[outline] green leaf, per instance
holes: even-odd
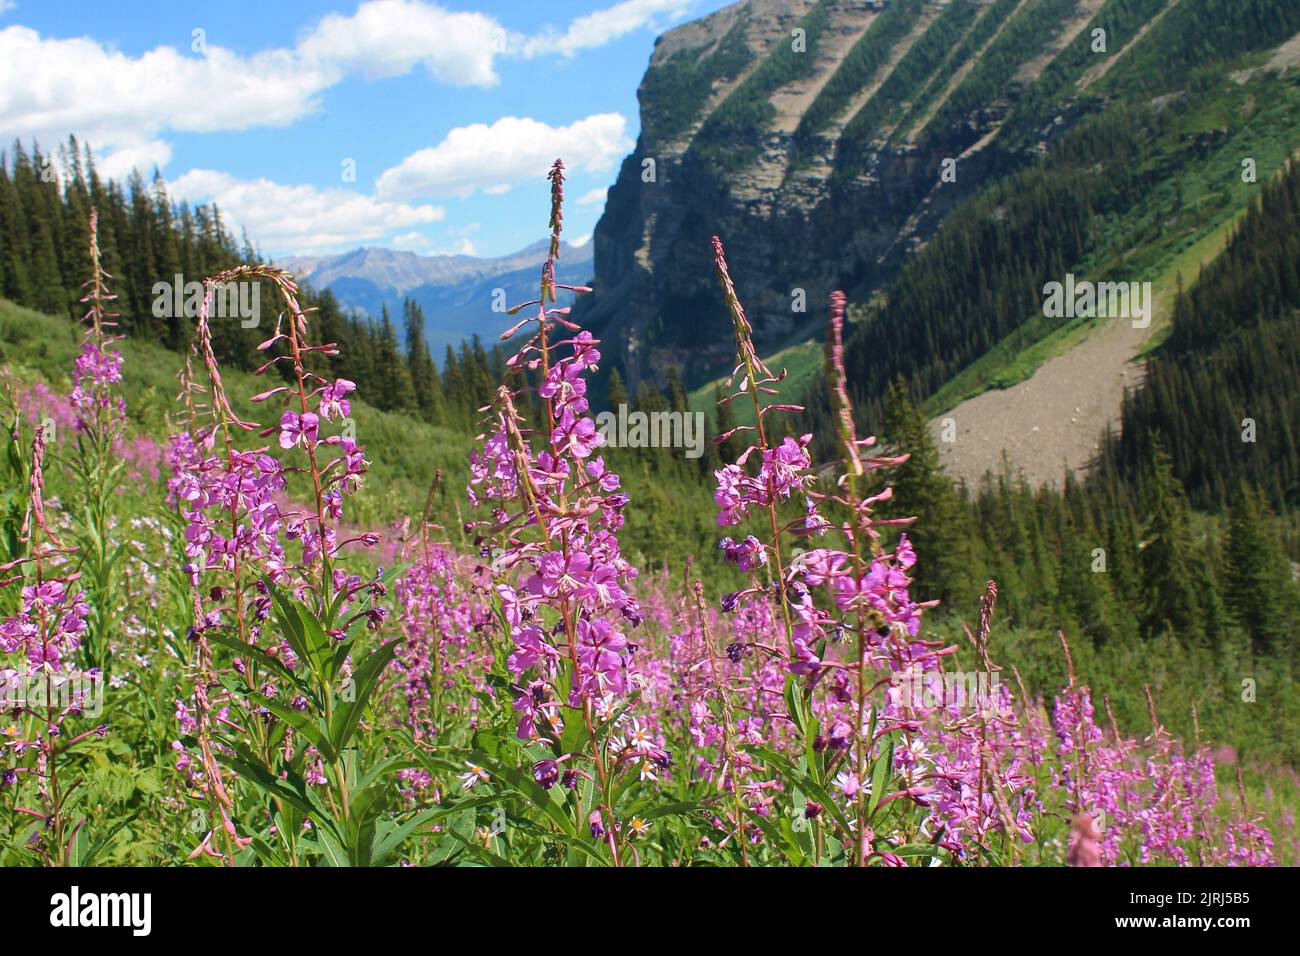
[[[335,753],[342,753],[359,725],[360,719],[385,669],[393,659],[398,649],[397,642],[389,642],[370,654],[354,672],[352,678],[354,697],[353,701],[345,701],[334,712],[329,729],[329,734]]]
[[[329,866],[336,867],[347,867],[351,865],[350,857],[339,841],[324,828],[317,828],[315,832],[316,841],[321,850],[324,859]]]
[[[746,806],[744,812],[763,832],[774,847],[782,851],[784,856],[792,863],[797,866],[805,866],[808,862],[797,842],[787,838],[786,834],[770,819],[759,814]],[[736,833],[733,839],[745,839],[744,833]]]
[[[287,723],[304,736],[322,755],[326,760],[332,763],[337,759],[337,751],[318,722],[318,718],[309,713],[303,712],[270,699],[263,699],[262,704],[275,715]]]
[[[206,637],[213,642],[239,652],[267,667],[291,681],[302,690],[308,689],[299,676],[280,659],[269,654],[265,650],[218,631],[212,630],[207,632]]]
[[[872,769],[871,780],[871,792],[868,803],[868,816],[873,815],[884,795],[885,788],[892,772],[895,738],[893,733],[888,733],[881,740],[882,749],[877,757]]]
[[[319,679],[324,679],[322,650],[330,645],[329,639],[313,614],[298,602],[287,596],[267,578],[266,583],[273,600],[275,616],[281,634],[290,645],[298,659],[306,664]]]
[[[769,747],[763,746],[747,746],[746,750],[760,757],[766,764],[774,769],[785,779],[804,792],[805,796],[814,800],[822,805],[824,809],[846,833],[852,832],[848,820],[840,806],[826,789],[797,767],[783,754]]]

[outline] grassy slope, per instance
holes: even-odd
[[[419,519],[434,472],[440,469],[445,477],[435,504],[434,519],[443,524],[452,540],[459,540],[463,519],[470,516],[464,493],[468,476],[467,457],[475,443],[471,435],[454,429],[433,426],[401,414],[381,412],[360,401],[352,403],[356,439],[366,447],[371,466],[365,485],[348,503],[348,521],[358,526],[379,527],[407,516]],[[612,449],[604,453],[611,467],[623,476],[625,489],[637,506],[628,509],[622,544],[629,558],[641,568],[680,567],[688,554],[707,554],[716,591],[739,588],[739,578],[722,566],[713,549],[717,534],[710,488],[687,470],[684,474],[651,471],[637,452]],[[70,390],[68,373],[77,352],[80,330],[69,319],[47,316],[0,298],[0,367],[19,387],[43,380],[59,393]],[[146,434],[163,446],[172,429],[167,418],[176,411],[177,373],[183,363],[179,355],[158,345],[127,339],[118,344],[124,356],[124,390],[132,432]],[[270,423],[279,412],[250,404],[246,398],[269,387],[268,383],[245,372],[222,370],[226,391],[242,418]],[[291,486],[291,492],[304,500],[308,489]],[[663,452],[681,457],[680,449]]]
[[[418,514],[435,470],[441,467],[449,482],[461,483],[471,439],[468,435],[371,408],[362,401],[352,405],[357,440],[370,449],[370,477],[350,508],[352,519],[362,523],[375,523],[405,514]],[[0,299],[0,361],[21,384],[43,379],[56,390],[68,390],[68,373],[77,352],[80,330],[69,320],[45,315]],[[166,418],[174,411],[180,356],[160,345],[127,339],[118,344],[124,356],[124,392],[133,428],[163,442],[170,429]],[[269,387],[264,380],[243,372],[222,370],[226,390],[240,415],[256,421],[271,421],[271,408],[253,406],[246,398]],[[459,496],[461,488],[452,486],[441,497]]]

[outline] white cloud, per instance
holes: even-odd
[[[586,233],[570,241],[569,244],[575,247],[584,247],[592,238],[592,233]]]
[[[395,236],[386,244],[393,248],[403,250],[419,252],[428,247],[431,242],[430,238],[422,233],[413,231]]]
[[[300,64],[287,51],[266,51],[248,59],[211,44],[205,57],[187,56],[171,47],[160,47],[134,58],[112,50],[89,38],[49,39],[26,27],[12,26],[0,31],[0,135],[62,139],[71,131],[98,147],[153,139],[161,130],[209,131],[288,123],[316,107],[315,96],[327,83],[327,77]]]
[[[404,251],[409,251],[428,256],[465,255],[474,256],[478,254],[476,245],[467,238],[460,238],[448,245],[435,246],[433,239],[424,233],[414,231],[395,236],[384,245],[388,247]]]
[[[375,193],[383,199],[398,200],[445,196],[468,196],[481,189],[492,193],[503,192],[520,179],[540,180],[556,157],[565,159],[570,168],[593,172],[609,171],[634,145],[626,133],[626,119],[619,113],[594,114],[564,127],[554,127],[531,118],[503,117],[490,125],[478,124],[452,129],[439,145],[417,151],[378,177]]]
[[[503,51],[507,40],[506,31],[491,17],[477,12],[453,12],[416,0],[372,0],[361,5],[353,15],[329,14],[297,46],[296,53],[304,62],[321,64],[346,73],[359,73],[369,78],[403,75],[419,63],[436,79],[453,86],[492,86],[498,79],[493,67],[494,56]]]
[[[210,132],[288,125],[321,109],[321,94],[352,74],[372,78],[403,75],[420,65],[437,81],[454,86],[488,87],[499,81],[494,66],[497,56],[573,55],[575,51],[602,45],[650,22],[656,15],[683,11],[691,0],[628,0],[574,20],[563,34],[552,30],[534,38],[511,32],[486,13],[450,11],[425,0],[366,0],[351,15],[329,14],[306,30],[293,47],[269,48],[246,56],[221,46],[218,28],[194,38],[189,49],[163,45],[133,57],[91,37],[53,38],[16,24],[0,31],[0,139],[36,137],[49,145],[74,133],[99,150],[152,141],[165,131]]]
[[[576,18],[562,35],[550,30],[525,40],[521,47],[525,56],[532,57],[552,52],[571,57],[581,50],[599,47],[649,24],[662,14],[672,20],[680,18],[692,4],[693,0],[624,0],[616,5]]]
[[[102,158],[96,157],[96,169],[102,177],[109,179],[122,180],[128,177],[133,169],[138,170],[142,177],[149,179],[155,166],[160,169],[166,166],[172,155],[172,149],[167,142],[160,140],[152,140],[133,144],[124,144]]]
[[[599,187],[584,194],[577,199],[577,204],[583,206],[601,204],[606,201],[608,192],[608,187]]]
[[[478,256],[478,251],[476,246],[470,239],[460,239],[450,246],[437,250],[432,254],[445,255],[457,255]]]
[[[338,188],[320,189],[306,185],[285,185],[262,178],[245,181],[220,171],[195,169],[167,184],[172,195],[194,202],[214,200],[231,226],[246,228],[252,238],[270,255],[321,252],[378,240],[395,230],[440,221],[446,216],[443,207],[384,201],[372,196]]]

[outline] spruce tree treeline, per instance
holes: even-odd
[[[1125,399],[1120,433],[1109,436],[1102,454],[1102,473],[1130,481],[1151,454],[1152,437],[1158,432],[1194,507],[1219,511],[1232,501],[1242,481],[1261,489],[1275,510],[1300,505],[1300,257],[1300,168],[1291,163],[1280,177],[1261,185],[1261,193],[1237,228],[1226,249],[1206,267],[1194,285],[1176,298],[1171,333],[1159,352],[1147,362],[1144,384]]]
[[[124,185],[99,176],[91,150],[72,137],[55,154],[17,142],[0,156],[0,296],[45,313],[81,318],[81,283],[91,268],[87,256],[89,209],[99,210],[99,244],[105,269],[115,277],[121,329],[128,337],[147,339],[181,352],[189,347],[195,320],[157,304],[156,283],[196,282],[238,265],[261,260],[248,238],[235,240],[216,205],[194,205],[172,201],[157,170],[149,183],[134,170]],[[377,321],[345,311],[331,292],[302,289],[303,307],[313,308],[321,340],[340,344],[338,356],[320,359],[319,372],[356,381],[366,402],[384,410],[408,412],[432,423],[468,430],[504,368],[505,355],[499,345],[487,351],[477,339],[462,343],[458,354],[448,349],[448,368],[440,374],[429,352],[419,305],[404,302],[400,337],[394,320],[386,314]],[[270,333],[276,299],[271,287],[263,283],[258,300],[263,312],[259,326],[246,328],[234,318],[213,321],[214,348],[221,363],[248,370],[259,364],[256,345]]]

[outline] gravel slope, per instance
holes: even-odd
[[[943,463],[952,479],[964,479],[974,487],[986,471],[999,471],[1004,449],[1014,470],[1022,471],[1033,485],[1061,483],[1067,470],[1079,471],[1087,467],[1099,449],[1100,437],[1108,423],[1118,422],[1124,390],[1135,388],[1143,376],[1142,366],[1132,361],[1150,334],[1159,327],[1163,303],[1156,301],[1150,326],[1136,330],[1129,319],[1112,319],[1095,329],[1089,337],[1069,351],[1046,361],[1031,378],[1007,389],[992,389],[964,402],[930,423]],[[955,426],[956,442],[943,442],[944,425],[949,418]]]

